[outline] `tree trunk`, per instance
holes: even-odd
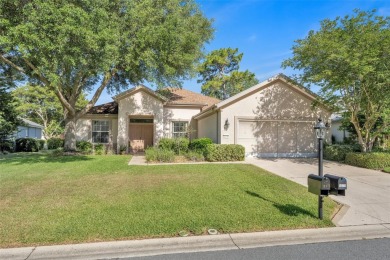
[[[67,151],[72,151],[70,152],[76,151],[76,118],[73,116],[67,116],[67,118],[65,120],[65,131],[64,150]]]

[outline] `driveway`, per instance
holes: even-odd
[[[341,176],[346,177],[348,186],[345,197],[341,196],[330,196],[336,201],[346,205],[334,219],[335,224],[339,226],[347,226],[390,223],[390,174],[385,173],[378,171],[355,167],[334,162],[328,161],[324,161],[324,174],[328,173]],[[247,162],[267,170],[280,176],[298,183],[307,187],[307,176],[311,173],[318,174],[318,159],[269,159],[247,158]]]

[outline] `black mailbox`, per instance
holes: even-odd
[[[310,174],[308,177],[308,191],[314,194],[318,195],[322,195],[326,196],[329,194],[330,186],[330,181],[327,177],[323,176],[319,176],[314,174]]]
[[[330,181],[330,194],[338,196],[345,196],[345,191],[347,188],[347,179],[343,177],[333,175],[329,174],[325,174],[324,177],[327,177]]]

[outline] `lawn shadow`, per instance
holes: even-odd
[[[281,204],[268,199],[264,197],[263,197],[257,193],[250,191],[245,191],[248,195],[261,199],[268,202],[272,203],[274,207],[281,211],[284,214],[290,216],[306,215],[316,218],[316,216],[307,210],[304,209],[298,206],[291,204]]]
[[[48,163],[65,163],[81,161],[86,161],[93,160],[93,158],[83,155],[72,155],[58,156],[54,156],[48,153],[41,153],[19,153],[11,154],[0,156],[0,164],[10,164],[19,165],[26,164],[43,163],[41,162]]]

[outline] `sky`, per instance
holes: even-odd
[[[358,9],[368,11],[376,8],[378,16],[390,16],[390,0],[196,0],[206,17],[214,20],[213,25],[215,30],[214,37],[210,42],[205,44],[205,53],[221,48],[238,48],[239,52],[244,54],[240,66],[240,71],[248,70],[254,73],[260,82],[280,73],[290,76],[294,73],[291,69],[281,69],[282,61],[292,56],[291,49],[295,40],[305,38],[310,30],[318,30],[320,26],[320,21],[326,19],[334,19],[338,16],[352,15],[354,9]],[[196,78],[183,82],[183,88],[199,93],[201,92],[201,84],[196,83]],[[96,104],[100,104],[112,101],[112,96],[104,91]],[[317,92],[318,90],[315,86],[312,91]]]

